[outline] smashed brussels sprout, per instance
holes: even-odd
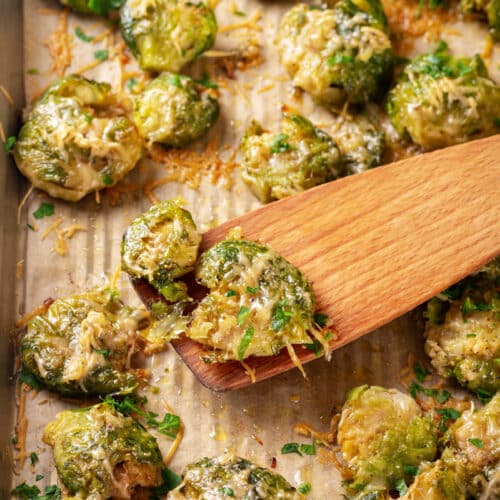
[[[180,486],[175,490],[170,492],[167,497],[170,500],[179,499],[199,500],[220,499],[231,497],[241,499],[264,500],[297,500],[304,498],[283,477],[264,468],[258,466],[245,459],[227,455],[211,458],[205,458],[193,464],[188,465],[183,474],[183,480]]]
[[[391,42],[388,34],[386,18],[379,0],[340,0],[331,8],[320,8],[303,4],[296,5],[281,20],[277,44],[282,63],[292,79],[295,86],[302,88],[323,104],[341,105],[346,100],[352,103],[364,103],[377,97],[391,72],[393,57]]]
[[[471,138],[490,135],[498,131],[497,119],[500,114],[500,87],[488,77],[488,73],[482,59],[478,56],[471,58],[451,56],[445,48],[430,54],[417,57],[405,68],[396,85],[390,92],[387,107],[388,114],[397,132],[402,136],[408,136],[416,143],[428,150],[465,142]]]
[[[150,283],[170,302],[176,302],[187,297],[186,285],[182,282],[175,280],[194,270],[201,238],[190,213],[182,208],[174,201],[164,201],[153,206],[145,213],[133,221],[124,234],[121,247],[122,267],[132,278],[145,279]]]
[[[121,111],[116,97],[112,94],[110,85],[89,80],[77,75],[72,75],[62,79],[50,87],[35,104],[20,132],[13,151],[18,168],[35,186],[52,196],[70,201],[78,201],[89,193],[114,185],[132,170],[142,155],[143,143],[133,123],[126,117],[120,115]]]
[[[426,311],[425,348],[436,371],[443,377],[455,377],[462,385],[475,392],[481,397],[488,398],[500,389],[500,294],[499,290],[500,276],[498,265],[500,258],[479,272],[464,279],[428,302]]]
[[[341,152],[343,160],[343,175],[347,175],[359,173],[382,164],[386,145],[385,135],[383,131],[379,129],[367,115],[363,114],[345,115],[342,120],[339,127],[334,136],[336,142]]]
[[[149,141],[162,143],[169,146],[178,147],[188,144],[205,134],[216,121],[219,114],[219,106],[217,100],[207,92],[201,92],[193,80],[187,76],[171,73],[164,73],[147,84],[143,92],[135,97],[134,104],[133,119],[141,135]]]
[[[489,499],[498,498],[498,494],[493,494],[491,490],[497,491],[500,468],[500,393],[496,394],[490,402],[478,410],[473,408],[463,413],[461,417],[452,425],[445,435],[443,442],[445,446],[440,459],[433,464],[428,464],[423,467],[410,488],[404,498],[408,500],[418,500],[422,499],[439,500]]]
[[[334,179],[341,175],[342,167],[341,155],[337,146],[329,135],[316,127],[308,120],[302,116],[291,112],[285,112],[282,119],[279,133],[275,134],[266,132],[255,120],[246,131],[241,144],[243,157],[243,178],[258,198],[264,202],[280,199]]]
[[[21,343],[22,357],[25,367],[50,389],[63,394],[84,394],[131,393],[138,385],[138,378],[128,366],[129,357],[133,351],[133,346],[137,333],[149,325],[147,310],[127,307],[119,300],[116,290],[107,288],[94,290],[81,294],[55,300],[44,313],[35,317],[29,322]]]
[[[349,493],[359,495],[359,498],[376,498],[376,495],[396,488],[398,481],[410,481],[412,477],[407,468],[418,468],[422,462],[434,460],[437,450],[437,438],[430,418],[423,417],[419,407],[413,398],[394,389],[386,389],[381,387],[364,385],[351,390],[343,407],[338,427],[337,439],[344,457],[354,477],[345,485]]]
[[[80,12],[87,13],[93,13],[99,15],[104,16],[108,15],[111,11],[119,9],[123,4],[126,0],[59,0],[64,5],[70,7],[75,10]]]
[[[494,39],[500,40],[500,0],[461,0],[461,8],[464,13],[480,13],[486,16],[488,23],[490,32]]]
[[[123,415],[105,403],[90,407],[65,411],[58,414],[55,421],[48,424],[44,430],[43,440],[53,448],[54,461],[61,480],[70,493],[82,498],[118,498],[122,499],[147,498],[139,495],[146,490],[162,483],[161,470],[163,466],[162,458],[155,438],[148,433],[141,425],[131,418]]]
[[[193,320],[186,335],[204,345],[217,349],[212,353],[214,361],[222,361],[232,359],[242,360],[250,356],[268,356],[276,354],[284,347],[293,344],[312,343],[307,333],[313,331],[313,319],[315,300],[311,286],[300,271],[271,249],[263,245],[251,241],[227,239],[215,245],[201,255],[195,272],[197,281],[211,291],[193,312]]]
[[[202,53],[211,48],[214,43],[217,30],[217,24],[213,11],[203,3],[194,3],[184,0],[128,0],[121,10],[121,28],[122,34],[132,53],[137,57],[141,69],[159,72],[166,71],[178,72],[185,64],[195,59]]]

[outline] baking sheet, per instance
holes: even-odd
[[[421,326],[414,315],[410,314],[332,354],[332,361],[318,360],[306,366],[307,381],[297,370],[233,393],[215,394],[204,388],[178,358],[173,349],[144,361],[151,369],[150,386],[160,393],[146,392],[151,410],[163,413],[163,400],[181,417],[186,432],[180,446],[169,466],[179,474],[184,465],[200,458],[229,451],[269,467],[274,456],[277,460],[276,470],[296,486],[306,481],[312,484],[311,499],[342,498],[341,476],[332,465],[323,463],[316,457],[279,454],[282,445],[291,441],[309,441],[293,432],[297,422],[307,422],[319,431],[326,431],[334,408],[342,403],[349,388],[365,383],[399,387],[400,371],[407,365],[409,351],[424,360]],[[150,201],[139,191],[122,196],[121,203],[116,206],[116,197],[103,192],[99,204],[91,195],[77,205],[50,200],[55,206],[55,215],[36,222],[39,228],[35,233],[25,227],[33,222],[32,213],[48,196],[35,190],[23,208],[20,228],[23,234],[18,256],[18,279],[16,283],[16,311],[21,314],[38,306],[48,297],[58,298],[104,282],[119,266],[121,236],[129,223],[150,206]],[[261,12],[263,17],[254,30],[240,29],[219,34],[215,49],[230,51],[258,43],[265,61],[257,67],[236,74],[236,79],[220,86],[221,117],[200,148],[217,139],[221,158],[228,160],[250,119],[255,118],[274,131],[280,117],[280,108],[284,103],[297,108],[328,131],[335,126],[335,118],[330,113],[314,105],[306,95],[298,100],[279,62],[273,44],[281,14],[292,6],[292,2],[260,2],[256,0],[221,0],[215,9],[220,27],[244,22]],[[236,170],[229,190],[224,179],[214,186],[207,175],[198,190],[173,182],[158,187],[154,192],[160,200],[182,195],[201,231],[260,205],[239,178]],[[45,41],[63,20],[55,0],[24,0],[25,85],[28,102],[55,78]],[[26,402],[28,425],[26,453],[36,452],[40,460],[34,468],[27,460],[18,475],[12,475],[12,485],[26,481],[33,485],[36,473],[46,476],[36,484],[41,488],[57,481],[50,449],[41,440],[43,428],[59,410],[75,406],[45,391],[27,393]],[[443,34],[452,49],[468,55],[484,50],[485,28],[477,23],[467,23],[467,36],[458,36],[466,27],[459,23]],[[66,73],[75,71],[93,60],[93,51],[107,46],[108,39],[96,44],[85,43],[73,37],[73,61]],[[98,34],[106,29],[105,21],[71,14],[65,31],[72,35],[77,25],[87,34]],[[141,183],[164,174],[163,168],[146,162],[127,177],[126,183]],[[110,61],[84,73],[88,77],[116,83],[118,66]],[[59,232],[76,224],[85,228],[66,241],[67,254],[63,256],[54,251]],[[139,304],[126,278],[122,275],[120,287],[128,303]],[[199,75],[216,60],[202,57],[187,73]],[[411,52],[426,50],[426,40],[417,43]],[[164,452],[170,447],[171,441],[160,439],[160,446]],[[59,225],[42,239],[42,234],[60,219]],[[233,4],[247,16],[232,15]],[[490,69],[498,78],[498,64],[490,63]],[[126,70],[133,70],[133,60]]]

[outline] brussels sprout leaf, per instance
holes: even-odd
[[[42,202],[37,210],[33,212],[33,215],[35,219],[40,219],[46,217],[52,216],[55,212],[53,204],[45,202]]]
[[[41,382],[39,382],[37,378],[23,365],[21,372],[19,376],[19,381],[28,385],[34,389],[38,390],[42,388],[43,386]]]
[[[176,474],[168,468],[163,468],[161,473],[163,484],[151,490],[150,500],[156,500],[160,498],[165,496],[168,492],[176,488],[182,481],[181,477]]]
[[[238,348],[238,358],[241,360],[245,359],[244,358],[245,352],[250,344],[251,341],[254,334],[254,328],[252,327],[248,327],[245,331],[242,337],[240,344]]]

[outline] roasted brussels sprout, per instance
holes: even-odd
[[[153,206],[145,213],[132,222],[123,236],[121,249],[122,261],[122,269],[134,278],[146,279],[150,283],[170,302],[175,302],[187,298],[186,285],[182,282],[176,280],[194,269],[201,237],[189,212],[180,207],[176,201],[164,201]]]
[[[352,103],[364,103],[377,97],[391,72],[393,57],[391,43],[388,34],[386,18],[379,0],[340,0],[331,8],[320,8],[303,4],[296,5],[281,20],[277,44],[282,63],[292,79],[295,86],[302,88],[323,104],[341,105],[346,100]]]
[[[298,114],[290,112],[284,112],[279,134],[267,133],[257,122],[253,121],[245,133],[241,144],[243,157],[243,178],[255,194],[261,201],[266,202],[282,198],[332,180],[340,176],[342,169],[341,155],[337,146],[328,134],[314,126],[309,120]]]
[[[133,119],[141,135],[149,141],[162,143],[174,147],[179,147],[187,144],[197,139],[207,132],[217,119],[219,112],[218,101],[206,92],[201,92],[192,79],[186,76],[172,73],[164,73],[147,84],[143,92],[135,97],[134,104]]]
[[[471,58],[451,56],[445,47],[441,47],[436,52],[416,57],[405,69],[400,76],[396,85],[390,92],[387,107],[388,114],[397,132],[402,136],[408,136],[416,143],[428,150],[465,142],[473,137],[492,135],[499,130],[497,120],[500,115],[500,87],[488,77],[488,73],[482,59],[478,56]]]
[[[179,487],[167,495],[168,500],[181,499],[197,500],[220,499],[231,497],[241,499],[245,498],[255,500],[261,499],[272,500],[298,500],[303,498],[283,477],[264,468],[258,466],[245,459],[236,457],[231,454],[213,458],[205,458],[193,464],[188,465],[183,474],[183,480]]]
[[[120,115],[119,103],[107,83],[100,83],[72,74],[52,85],[35,104],[20,132],[13,151],[18,168],[35,186],[52,196],[70,201],[78,201],[88,193],[112,186],[124,177],[136,164],[142,155],[143,143],[133,123],[126,117]]]
[[[464,13],[473,13],[477,12],[483,14],[487,17],[490,32],[494,39],[500,40],[500,0],[461,0],[461,8]]]
[[[481,397],[488,398],[500,389],[500,295],[499,291],[500,275],[498,265],[500,259],[497,259],[486,268],[477,273],[466,278],[429,301],[426,312],[425,349],[436,371],[443,377],[455,377],[462,385],[475,392]]]
[[[127,0],[121,11],[121,32],[132,53],[137,57],[140,67],[145,70],[149,70],[158,72],[167,71],[177,72],[187,63],[194,60],[202,53],[211,48],[214,43],[217,30],[217,24],[213,11],[203,3],[194,3],[184,0]]]
[[[353,479],[347,483],[346,487],[349,493],[359,495],[359,498],[376,498],[376,495],[395,488],[398,482],[404,480],[410,481],[412,477],[407,471],[409,467],[419,467],[423,462],[434,460],[437,450],[437,441],[436,434],[430,419],[422,416],[421,410],[413,398],[394,389],[386,389],[381,387],[364,385],[351,390],[343,407],[338,427],[337,438],[344,458],[353,474]]]
[[[34,317],[29,323],[21,343],[22,357],[25,367],[51,390],[65,394],[97,394],[118,393],[123,394],[132,392],[138,384],[138,376],[128,368],[128,361],[138,332],[149,325],[148,312],[144,309],[134,309],[127,307],[120,301],[116,289],[93,289],[85,293],[55,300],[44,314]]]
[[[126,0],[59,0],[64,5],[70,7],[75,10],[80,12],[87,13],[92,13],[104,16],[108,15],[111,11],[119,9],[123,4]]]
[[[368,169],[378,166],[382,163],[386,145],[385,136],[384,132],[375,126],[372,119],[364,114],[344,116],[337,131],[333,136],[338,145],[342,155],[344,167],[343,175],[348,175],[362,172]]]
[[[315,300],[312,288],[300,271],[271,249],[261,244],[243,240],[227,239],[215,245],[200,256],[195,273],[197,281],[210,289],[210,293],[204,298],[193,312],[192,321],[187,333],[189,337],[205,345],[217,349],[211,354],[216,361],[235,359],[242,360],[250,356],[267,356],[277,354],[283,347],[298,344],[310,343],[311,339],[306,332],[312,332]]]
[[[446,449],[443,453],[440,459],[432,463],[427,463],[421,466],[413,484],[409,488],[407,493],[402,497],[406,500],[466,500],[467,496],[467,491],[466,486],[467,476],[464,464],[451,449]]]
[[[61,480],[70,493],[82,498],[107,498],[111,497],[123,499],[139,498],[140,492],[162,484],[161,471],[163,465],[162,458],[155,438],[148,433],[141,425],[131,418],[123,415],[105,403],[85,408],[65,411],[58,414],[55,420],[46,426],[43,437],[44,441],[53,448],[54,461]]]

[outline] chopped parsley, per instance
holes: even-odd
[[[35,229],[31,224],[27,223],[26,225],[30,230],[35,231]]]
[[[173,86],[178,87],[178,88],[181,87],[181,80],[180,75],[176,74],[173,74],[169,75],[168,83]]]
[[[42,202],[37,210],[33,212],[33,215],[35,219],[39,219],[52,216],[55,212],[54,206],[52,203]]]
[[[10,153],[12,150],[17,140],[16,136],[9,136],[3,145],[4,150],[6,153]]]
[[[38,462],[39,458],[37,454],[38,453],[32,452],[30,455],[30,461],[33,466],[36,462]]]
[[[85,42],[91,42],[94,38],[95,37],[85,34],[83,31],[78,25],[75,29],[75,35],[81,40]]]
[[[110,350],[108,349],[98,349],[94,348],[94,351],[100,354],[106,359],[108,359],[110,354]]]
[[[107,49],[99,49],[101,50],[96,50],[94,53],[94,57],[96,60],[103,61],[103,62],[107,60],[109,56],[109,50]]]
[[[433,389],[427,388],[413,381],[408,388],[410,394],[415,400],[418,392],[422,393],[426,396],[431,397],[436,400],[441,404],[443,404],[450,399],[451,393],[444,389]]]
[[[250,313],[250,309],[249,308],[245,306],[241,306],[237,316],[237,322],[238,326],[242,326]]]
[[[227,297],[237,296],[237,292],[233,290],[229,289],[225,294],[226,298]]]
[[[130,90],[128,91],[132,91],[135,86],[137,85],[138,81],[137,82],[136,78],[133,77],[129,79],[127,83],[127,88]]]
[[[246,289],[247,293],[254,294],[258,292],[259,290],[259,288],[257,287],[248,287],[247,285]]]
[[[27,70],[27,74],[34,75],[40,74],[39,73],[39,69],[37,68],[30,68]]]
[[[44,494],[40,495],[41,491],[36,485],[30,486],[25,482],[24,482],[12,490],[11,494],[16,497],[20,498],[23,500],[61,500],[62,497],[60,488],[56,485],[52,485],[45,487]]]
[[[174,440],[180,428],[180,418],[176,415],[170,413],[166,413],[161,421],[157,419],[158,415],[151,411],[147,411],[143,409],[143,405],[147,402],[147,398],[140,398],[136,396],[127,396],[121,400],[118,400],[109,395],[104,398],[104,402],[116,410],[126,415],[133,413],[143,418],[150,427],[155,428],[162,434]]]
[[[471,444],[480,449],[481,449],[484,447],[484,443],[482,439],[476,438],[469,438],[468,441]]]
[[[322,313],[314,313],[314,323],[321,327],[325,327],[327,325],[328,321],[328,316]]]
[[[44,475],[38,474],[35,476],[35,480],[38,481],[42,480],[44,477]]]
[[[447,425],[449,420],[456,420],[461,416],[461,412],[453,408],[443,408],[441,409],[436,409],[437,414],[441,415],[441,419],[438,425],[438,429],[444,433],[447,429]]]
[[[426,376],[431,374],[431,372],[425,367],[424,367],[417,362],[415,362],[413,366],[413,369],[416,377],[419,382],[423,382],[425,380]]]
[[[302,454],[299,449],[299,443],[294,442],[290,442],[282,446],[281,450],[281,454],[287,454],[296,453],[301,456],[302,456]]]
[[[107,186],[111,186],[113,184],[113,180],[111,176],[108,174],[103,174],[102,179],[103,184]]]
[[[290,321],[290,317],[292,317],[293,313],[284,309],[285,306],[289,304],[287,302],[284,298],[283,300],[279,301],[275,307],[272,314],[271,329],[276,332],[284,329],[285,325]]]
[[[304,494],[308,494],[311,490],[312,488],[310,483],[302,483],[302,484],[298,486],[297,490],[301,493]]]
[[[295,442],[285,443],[281,449],[281,454],[288,454],[295,453],[301,456],[305,455],[309,455],[311,456],[316,454],[316,447],[314,442],[311,444],[304,444],[306,443],[300,444]]]
[[[219,489],[219,492],[226,496],[232,497],[236,497],[235,496],[233,489],[229,487],[225,486]]]
[[[248,347],[249,346],[254,334],[254,328],[250,326],[245,331],[238,347],[238,357],[240,361],[244,359],[244,356],[246,351]]]
[[[290,137],[286,134],[280,133],[275,136],[271,144],[271,148],[270,148],[272,153],[282,153],[290,150],[291,148],[290,144],[286,140]]]
[[[317,357],[321,357],[323,350],[321,343],[316,339],[315,340],[314,338],[312,343],[304,344],[304,348],[305,347],[313,352],[316,356]]]
[[[84,117],[86,122],[89,124],[91,124],[93,120],[93,116],[86,112],[83,112]]]
[[[427,5],[429,9],[433,10],[443,6],[443,0],[419,0],[418,7],[416,14],[417,19],[421,16],[424,6]]]
[[[467,296],[464,301],[462,305],[462,311],[463,315],[466,315],[475,312],[485,311],[489,311],[493,308],[491,304],[476,304],[471,300],[469,296]]]
[[[219,87],[217,83],[211,81],[209,76],[207,72],[203,73],[203,74],[201,79],[195,80],[195,82],[207,88],[216,89],[220,88]]]
[[[495,117],[493,120],[494,125],[498,127],[500,127],[500,117]]]

